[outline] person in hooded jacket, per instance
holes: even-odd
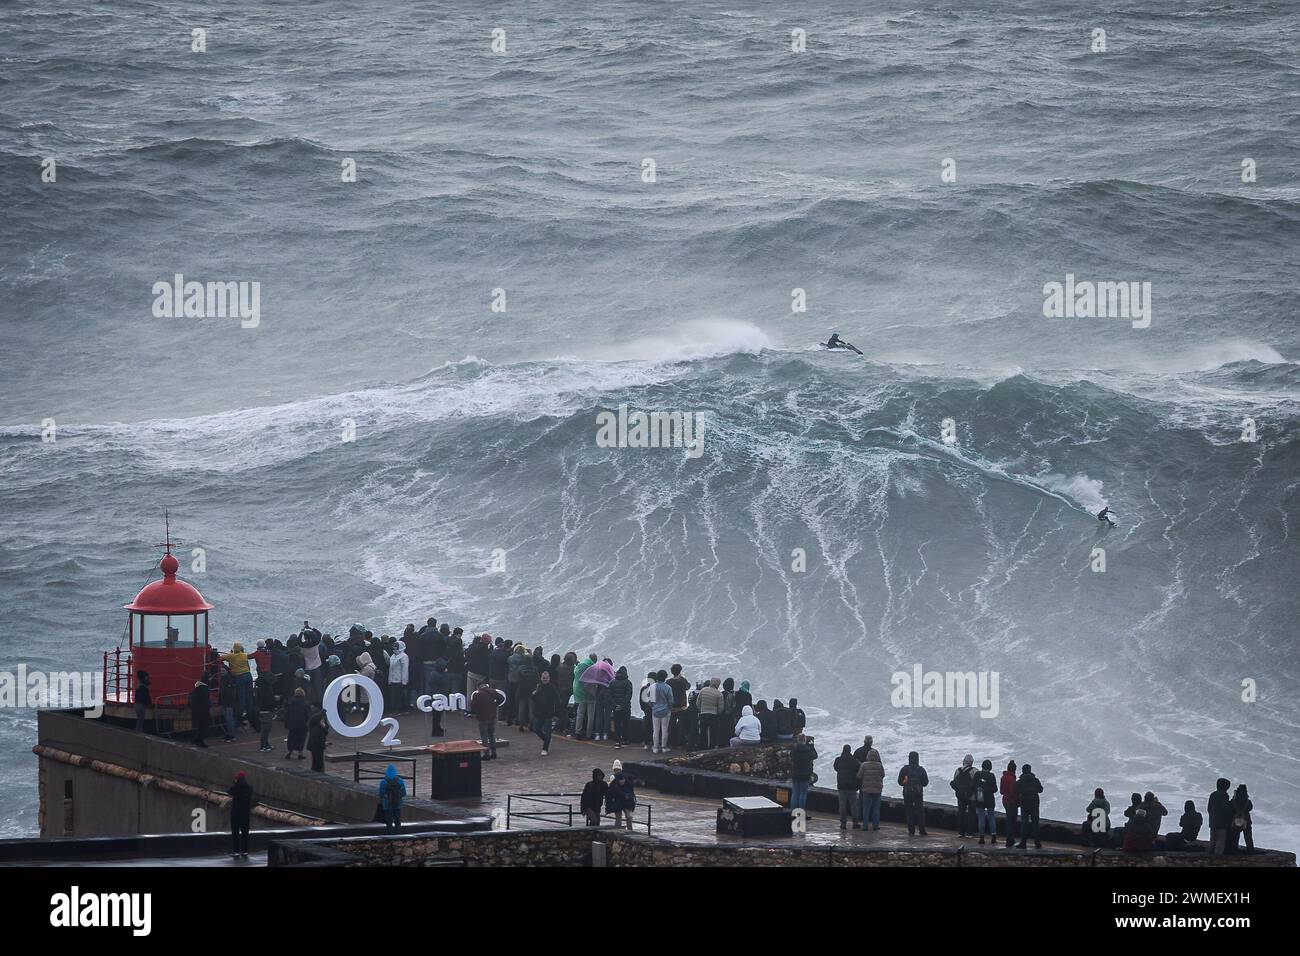
[[[405,712],[408,708],[408,684],[410,677],[410,662],[404,642],[398,641],[395,645],[395,652],[390,659],[388,681],[390,708],[399,713]]]
[[[1017,795],[1020,802],[1021,826],[1021,837],[1017,847],[1025,848],[1028,837],[1032,836],[1036,848],[1043,847],[1039,838],[1039,816],[1040,796],[1043,791],[1042,784],[1032,772],[1031,765],[1026,763],[1022,768],[1020,776],[1017,781]]]
[[[613,764],[613,776],[609,782],[606,798],[606,810],[614,815],[616,826],[624,826],[628,830],[633,830],[633,816],[636,806],[635,784],[639,783],[626,773],[620,761],[615,760]]]
[[[656,673],[656,682],[653,689],[652,717],[654,728],[654,753],[668,753],[669,734],[675,697],[673,690],[668,681],[667,671],[661,670]]]
[[[860,814],[862,827],[865,831],[869,821],[873,832],[880,830],[880,811],[883,788],[886,772],[878,752],[874,747],[870,747],[866,752],[860,766],[858,778]]]
[[[336,654],[330,654],[326,659],[323,666],[324,672],[324,684],[326,688],[336,679],[346,673],[341,658]],[[289,689],[290,696],[293,689]]]
[[[505,709],[504,719],[507,724],[518,724],[518,707],[520,700],[518,686],[520,669],[527,661],[529,656],[527,650],[522,643],[516,643],[510,651],[507,661],[507,684],[506,688],[507,698]]]
[[[501,701],[501,694],[492,685],[491,679],[482,683],[468,702],[469,711],[478,722],[481,745],[490,752],[484,759],[489,760],[497,759],[496,723],[498,718]]]
[[[423,672],[421,676],[420,687],[416,688],[417,692],[417,698],[422,694],[432,694],[431,685],[434,661],[442,660],[445,664],[447,659],[438,636],[436,626],[427,625],[417,631],[414,640],[419,649],[419,655],[422,661]]]
[[[1101,848],[1109,845],[1111,838],[1110,804],[1106,798],[1102,788],[1096,788],[1094,798],[1087,807],[1084,828],[1089,840],[1089,845],[1094,848]]]
[[[285,647],[279,640],[273,639],[269,642],[269,647],[271,662],[271,669],[275,691],[278,697],[283,697],[286,693],[285,687],[286,675],[290,673],[288,657]]]
[[[309,718],[307,732],[307,749],[312,754],[311,769],[317,772],[324,772],[324,752],[327,745],[327,739],[329,731],[327,720],[323,711],[313,708],[313,712]]]
[[[588,827],[599,827],[602,812],[608,793],[608,785],[604,779],[604,772],[599,768],[595,768],[592,773],[592,780],[585,785],[580,798],[580,809],[585,818]]]
[[[758,718],[761,727],[760,738],[763,743],[770,743],[775,741],[775,736],[773,712],[769,709],[766,700],[759,700],[753,707],[754,716]]]
[[[515,708],[515,714],[519,729],[526,732],[530,729],[533,720],[532,703],[532,695],[539,681],[538,661],[541,648],[537,647],[534,653],[526,654],[517,671],[515,690],[518,695]]]
[[[450,691],[456,693],[462,693],[465,686],[465,672],[464,649],[460,639],[450,633],[443,643],[445,664],[445,670],[448,676]]]
[[[1132,817],[1124,828],[1122,848],[1127,852],[1141,852],[1151,850],[1154,842],[1145,809],[1139,805],[1135,810]]]
[[[374,680],[377,672],[371,654],[367,651],[363,651],[356,656],[355,663],[356,672],[368,678]]]
[[[571,651],[565,653],[554,680],[560,703],[555,732],[564,735],[569,735],[572,730],[572,725],[569,712],[569,706],[577,661],[577,654]]]
[[[440,658],[433,662],[430,672],[429,687],[428,694],[433,695],[447,695],[451,693],[451,681],[446,668],[446,662]],[[434,709],[430,711],[431,722],[430,737],[445,737],[445,731],[442,721],[442,712]]]
[[[807,721],[805,712],[798,705],[797,698],[791,697],[789,703],[788,708],[792,725],[792,733],[797,735],[805,731]]]
[[[135,731],[140,734],[144,731],[147,708],[152,705],[152,696],[150,686],[150,678],[147,671],[141,670],[136,673],[134,700],[136,718]]]
[[[861,824],[855,812],[855,800],[859,785],[860,762],[853,756],[851,746],[846,743],[833,765],[837,779],[837,792],[839,801],[840,829],[846,831],[849,818],[853,817],[853,829],[860,829]]]
[[[418,697],[426,693],[426,677],[424,668],[423,645],[417,640],[417,632],[413,624],[407,624],[400,640],[408,658],[407,709],[415,707]]]
[[[1230,805],[1233,815],[1231,832],[1229,837],[1228,852],[1239,853],[1239,842],[1244,836],[1246,853],[1254,853],[1252,817],[1253,803],[1250,799],[1246,784],[1240,784],[1234,792]]]
[[[1229,794],[1230,782],[1227,778],[1219,778],[1216,783],[1216,790],[1210,796],[1207,802],[1207,815],[1211,839],[1211,852],[1216,855],[1224,855],[1227,851],[1229,833],[1232,828],[1234,817]]]
[[[218,703],[222,710],[226,727],[225,742],[235,741],[236,719],[235,709],[237,705],[236,682],[227,668],[223,665],[218,686]]]
[[[489,657],[489,671],[488,678],[493,684],[504,688],[507,684],[509,669],[509,661],[511,654],[511,649],[502,639],[498,639]]]
[[[191,711],[191,720],[193,732],[193,741],[196,746],[206,748],[205,738],[210,722],[211,712],[210,689],[206,682],[199,680],[189,694],[188,706]]]
[[[653,705],[656,681],[656,672],[650,671],[642,682],[638,692],[638,699],[642,717],[642,724],[644,741],[643,748],[650,751],[654,744]]]
[[[1204,817],[1196,809],[1194,801],[1186,800],[1184,807],[1184,812],[1179,820],[1180,833],[1185,844],[1193,844],[1198,840],[1200,832],[1204,824]]]
[[[718,721],[723,699],[723,694],[720,688],[721,678],[713,677],[706,682],[697,695],[697,705],[699,729],[699,737],[698,744],[701,749],[709,749],[718,746]]]
[[[751,691],[751,686],[749,680],[742,680],[738,689],[735,694],[735,705],[737,712],[742,713],[745,706],[753,706],[754,702]]]
[[[274,678],[270,672],[259,673],[254,685],[254,698],[258,713],[261,734],[259,752],[269,752],[273,749],[270,743],[270,736],[276,705],[274,691]]]
[[[542,741],[541,756],[548,756],[551,743],[553,724],[560,707],[560,696],[551,680],[550,671],[542,671],[540,680],[531,695],[531,711],[533,715],[532,730]]]
[[[608,688],[616,745],[616,749],[621,749],[628,741],[628,731],[630,719],[633,688],[625,666],[620,666]]]
[[[309,714],[309,706],[305,690],[297,687],[284,706],[284,720],[287,731],[287,745],[286,760],[296,753],[297,759],[304,759],[303,754],[307,734]]]
[[[591,739],[602,741],[606,740],[611,726],[612,708],[607,685],[598,683],[587,685],[591,703],[591,718],[594,731]],[[612,661],[605,661],[612,666]]]
[[[490,635],[485,634],[477,637],[473,640],[465,654],[466,679],[468,696],[472,695],[483,681],[489,679],[490,663],[492,651]]]
[[[1138,811],[1142,809],[1142,795],[1136,792],[1131,794],[1131,804],[1125,809],[1123,814],[1127,821],[1131,821],[1135,816]],[[1122,840],[1122,834],[1120,836]]]
[[[904,807],[909,836],[913,836],[918,829],[922,836],[928,835],[925,827],[924,788],[929,785],[928,775],[919,762],[919,755],[915,750],[908,754],[908,762],[899,772],[897,782],[903,788]]]
[[[772,715],[772,731],[774,740],[782,742],[794,740],[793,713],[779,699],[774,701]]]
[[[253,680],[248,656],[244,651],[242,643],[237,642],[232,645],[231,652],[220,655],[220,659],[229,669],[229,675],[234,684],[235,700],[232,706],[235,710],[236,717],[241,721],[245,719],[252,706],[252,696]]]
[[[586,685],[580,680],[583,674],[597,660],[595,652],[591,652],[587,657],[575,666],[571,692],[577,706],[571,735],[574,739],[595,738],[594,703]]]
[[[969,799],[976,816],[980,845],[985,845],[985,835],[986,829],[991,843],[997,843],[995,810],[998,782],[992,771],[992,761],[983,760],[980,771],[975,774]]]
[[[754,714],[752,706],[747,705],[741,709],[741,715],[735,726],[735,736],[729,741],[732,747],[745,745],[750,746],[757,746],[761,744],[761,723]]]
[[[247,858],[248,849],[252,809],[255,803],[251,786],[247,782],[245,772],[241,771],[236,774],[234,782],[227,792],[231,799],[229,814],[231,823],[233,856]]]
[[[967,837],[971,828],[971,813],[972,807],[970,799],[976,771],[973,765],[973,755],[968,753],[963,758],[961,765],[955,772],[949,785],[955,793],[957,802],[958,832],[958,837]]]
[[[387,831],[401,830],[401,810],[407,795],[406,785],[398,775],[395,765],[389,764],[386,768],[384,777],[379,784],[379,799]]]
[[[1005,817],[1006,840],[1005,846],[1010,849],[1013,844],[1016,830],[1019,805],[1016,776],[1017,766],[1015,760],[1010,760],[1001,777],[999,786]]]
[[[1143,807],[1146,811],[1147,820],[1153,839],[1159,836],[1164,817],[1168,815],[1168,811],[1153,792],[1147,791],[1144,796]]]
[[[808,793],[811,787],[815,761],[818,755],[815,748],[805,735],[801,735],[796,741],[791,753],[791,809],[802,809],[806,811],[806,802]]]

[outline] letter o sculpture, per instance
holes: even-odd
[[[362,674],[351,674],[341,676],[332,681],[325,691],[323,702],[323,709],[330,727],[340,735],[351,738],[363,737],[377,728],[383,717],[382,694],[381,690],[376,682]],[[339,715],[337,707],[340,696],[347,686],[358,686],[367,692],[367,711],[366,718],[360,725],[348,726]],[[380,707],[374,706],[378,700]]]

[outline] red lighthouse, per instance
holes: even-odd
[[[157,720],[164,720],[178,716],[195,684],[202,676],[209,659],[209,612],[213,608],[195,587],[177,577],[179,563],[172,553],[169,529],[164,554],[158,566],[164,578],[147,584],[125,608],[129,612],[127,656],[123,660],[121,647],[104,655],[104,691],[106,712],[113,716],[134,717],[134,699],[137,673],[147,671]]]

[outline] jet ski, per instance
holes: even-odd
[[[839,338],[838,332],[833,332],[830,339],[824,343],[820,343],[820,347],[824,350],[831,351],[850,351],[862,356],[863,354],[857,347]]]

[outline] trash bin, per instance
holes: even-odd
[[[480,743],[475,741],[452,741],[429,746],[432,761],[431,774],[431,795],[433,799],[449,800],[481,796],[481,761],[483,749]]]

